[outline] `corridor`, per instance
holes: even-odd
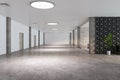
[[[0,80],[119,80],[120,78],[120,56],[112,55],[114,56],[103,55],[93,54],[95,55],[88,54],[88,51],[82,50],[81,49],[67,46],[47,46],[43,47],[38,47],[30,49],[27,49],[22,51],[16,52],[12,54],[0,56]]]

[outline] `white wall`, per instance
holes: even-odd
[[[32,28],[31,31],[32,31],[31,34],[31,38],[32,42],[31,40],[32,44],[31,46],[34,47],[34,35],[36,35],[36,46],[38,46],[38,30]]]
[[[82,26],[80,28],[80,44],[81,48],[86,49],[89,43],[89,22],[86,23]]]
[[[45,34],[46,44],[53,45],[66,45],[67,44],[68,46],[69,42],[69,33],[65,33],[55,32],[48,32]]]
[[[24,49],[27,48],[28,48],[29,44],[29,40],[28,42],[29,38],[29,27],[26,26],[16,21],[12,20],[11,23],[11,51],[13,52],[19,50],[19,34],[20,32],[24,33]]]
[[[6,17],[4,17],[0,15],[0,55],[7,53],[6,52]]]
[[[11,20],[11,50],[12,52],[20,50],[19,49],[19,34],[20,32],[24,33],[24,49],[29,48],[29,27],[28,27],[25,25],[13,20]],[[6,54],[6,17],[0,15],[0,55]],[[38,44],[38,30],[32,29],[32,48],[34,45],[34,35],[36,35],[36,47]],[[40,44],[43,45],[43,32],[40,32]]]

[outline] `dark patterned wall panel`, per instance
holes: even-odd
[[[116,46],[116,45],[120,45],[120,17],[96,17],[95,20],[95,29],[96,27],[95,34],[96,32],[95,39],[96,39],[95,42],[95,50],[97,54],[106,54],[107,49],[106,48],[107,45],[104,43],[104,38],[110,33],[114,34],[113,35],[113,48],[117,47]],[[112,51],[114,52],[114,48]]]

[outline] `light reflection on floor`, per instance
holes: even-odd
[[[82,51],[81,50],[80,48],[74,48],[71,46],[72,47],[68,46],[58,46],[52,45],[50,46],[46,46],[44,47],[46,48],[42,47],[38,49],[36,49],[33,51],[40,52],[63,52],[74,51],[74,49],[78,51]]]
[[[48,52],[56,52],[67,51],[71,51],[68,49],[63,49],[53,48],[50,48],[46,49],[36,49],[35,51]]]
[[[48,45],[44,47],[47,48],[53,48],[51,47],[56,48],[65,48],[66,47],[67,48],[71,46],[65,45]]]

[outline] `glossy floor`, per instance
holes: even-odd
[[[77,48],[64,47],[54,46],[55,47],[49,46],[44,47],[31,49],[30,49],[14,53],[11,55],[4,56],[0,56],[0,80],[119,80],[120,78],[120,56],[116,55],[109,56],[105,55],[89,55],[87,51],[84,51]]]

